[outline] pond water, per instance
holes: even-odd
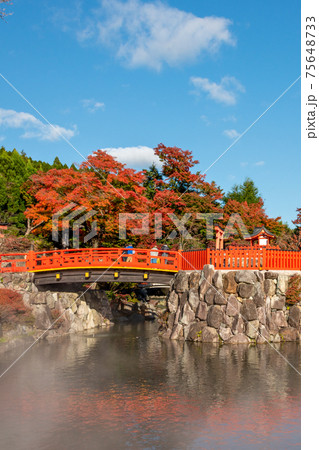
[[[249,348],[245,346],[228,346],[218,347],[207,344],[161,341],[157,336],[157,323],[140,323],[135,325],[120,324],[100,333],[64,337],[50,342],[43,341],[37,344],[0,379],[0,446],[1,450],[36,449],[258,449],[277,449],[300,448],[300,377],[280,355],[267,344]],[[286,343],[276,347],[300,372],[300,345],[295,343]],[[22,349],[1,354],[1,374],[20,353]]]

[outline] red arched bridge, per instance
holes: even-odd
[[[270,248],[251,248],[235,248],[224,250],[205,249],[185,251],[174,251],[147,249],[108,248],[57,250],[45,252],[35,252],[8,254],[0,254],[0,273],[13,272],[29,272],[34,273],[34,280],[36,285],[51,285],[77,283],[108,282],[113,281],[134,282],[167,283],[180,270],[201,270],[205,264],[212,264],[217,270],[301,270],[301,257],[300,252],[282,250]]]

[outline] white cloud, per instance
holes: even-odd
[[[232,122],[237,122],[237,118],[233,115],[229,115],[231,116],[224,117],[222,120],[225,122],[229,121]]]
[[[265,165],[265,161],[259,161],[254,164],[256,166],[261,166]]]
[[[238,80],[234,77],[226,76],[222,78],[220,83],[213,82],[206,78],[196,77],[191,77],[190,80],[193,85],[197,88],[197,92],[203,92],[207,94],[209,98],[218,102],[223,103],[227,105],[234,105],[237,100],[237,96],[238,92],[245,92],[245,88],[240,84]]]
[[[10,128],[21,129],[25,130],[21,137],[26,138],[37,138],[41,140],[56,141],[64,137],[69,139],[75,135],[76,131],[76,127],[74,125],[73,129],[67,129],[58,125],[50,125],[42,122],[31,114],[23,112],[17,112],[13,110],[7,110],[0,107],[0,126]]]
[[[240,134],[237,130],[233,129],[228,129],[223,131],[223,134],[231,139],[234,139],[240,136]]]
[[[242,162],[239,164],[243,167],[246,167],[248,164],[248,162]]]
[[[5,136],[0,136],[0,142],[3,142],[5,140]]]
[[[154,163],[158,167],[162,166],[161,165],[159,158],[154,154],[154,150],[152,148],[144,146],[137,146],[135,147],[130,147],[104,148],[102,149],[114,157],[120,162],[125,164],[129,167],[142,169],[143,168],[147,169],[149,167]]]
[[[83,99],[81,102],[84,108],[88,110],[91,113],[93,113],[99,110],[104,110],[105,105],[103,102],[99,102],[93,99]]]
[[[204,51],[215,53],[222,43],[234,45],[235,41],[229,30],[232,21],[226,18],[210,16],[202,18],[176,8],[171,7],[159,1],[153,2],[143,2],[139,0],[129,0],[124,2],[117,0],[101,0],[101,7],[96,13],[96,18],[88,20],[88,25],[76,34],[80,41],[95,39],[103,45],[114,48],[118,58],[131,67],[145,66],[160,70],[165,63],[171,66],[194,60]]]
[[[201,115],[200,118],[206,125],[206,126],[210,126],[211,123],[210,122],[207,116],[205,115]]]

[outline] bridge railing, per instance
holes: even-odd
[[[16,253],[14,254],[0,254],[0,273],[11,272],[25,272],[28,270],[27,267],[27,254],[25,253]]]
[[[28,256],[27,265],[29,271],[44,271],[57,269],[78,268],[117,268],[115,267],[127,268],[169,270],[177,271],[179,267],[177,252],[146,249],[134,249],[130,250],[122,248],[113,248],[111,249],[100,248],[96,249],[61,250],[45,252],[29,252]],[[127,253],[132,250],[135,253]]]
[[[201,270],[205,264],[212,264],[218,270],[301,270],[301,253],[276,249],[233,248],[228,250],[221,250],[203,249],[180,252],[164,250],[112,248],[99,248],[97,249],[77,249],[36,252],[9,254],[0,254],[0,273],[11,272],[31,272],[55,270],[59,269],[108,268],[149,269],[167,271],[190,270]],[[135,253],[127,253],[132,251]]]

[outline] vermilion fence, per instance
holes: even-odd
[[[195,270],[202,269],[205,264],[209,264],[209,255],[210,249],[198,249],[200,250],[195,250],[185,251],[181,252],[181,269],[184,270]]]
[[[136,269],[150,269],[168,271],[178,271],[180,266],[179,261],[180,255],[174,251],[167,251],[144,249],[137,249],[129,250],[135,253],[129,254],[127,249],[119,248],[108,249],[104,248],[98,249],[86,249],[64,250],[41,252],[31,252],[24,254],[0,254],[0,272],[18,272],[27,271],[32,272],[62,269],[101,268],[116,268],[118,267]]]
[[[301,270],[301,252],[285,251],[277,249],[271,249],[233,248],[229,250],[220,250],[204,249],[179,252],[148,249],[133,249],[134,254],[128,254],[128,249],[118,248],[109,249],[101,248],[95,249],[61,250],[45,252],[35,252],[11,254],[0,254],[0,272],[31,272],[68,269],[95,268],[118,268],[156,270],[177,272],[179,270],[201,270],[205,264],[211,264],[218,270]]]
[[[203,262],[206,256],[206,264],[212,264],[216,270],[301,270],[301,252],[278,250],[280,249],[269,249],[233,248],[230,250],[214,250],[210,249],[186,252],[182,252],[182,266],[183,270],[200,269],[203,267]]]

